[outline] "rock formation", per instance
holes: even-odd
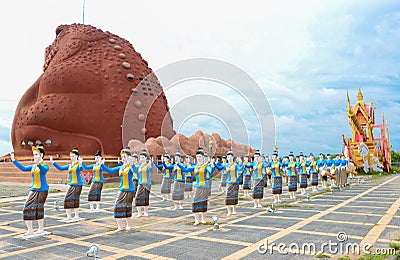
[[[251,156],[255,153],[255,149],[247,145],[237,144],[230,139],[226,140],[222,139],[217,133],[210,134],[212,135],[205,134],[201,131],[197,131],[194,135],[187,137],[182,134],[176,134],[170,139],[162,136],[155,138],[150,138],[144,143],[137,140],[133,140],[129,141],[129,146],[131,150],[138,153],[143,149],[147,149],[150,155],[157,156],[163,155],[166,151],[172,156],[178,149],[182,155],[188,154],[192,156],[196,154],[198,147],[203,147],[205,151],[215,156],[220,156],[225,155],[229,149],[232,149],[235,155],[242,156],[248,152]]]
[[[63,154],[68,153],[72,147],[78,147],[82,154],[94,154],[99,148],[109,155],[118,155],[123,144],[122,135],[122,126],[130,128],[126,133],[126,138],[144,141],[152,137],[158,137],[162,134],[170,138],[174,135],[172,120],[170,116],[167,101],[159,82],[152,72],[147,63],[128,41],[109,32],[105,32],[90,25],[73,24],[57,26],[55,41],[45,50],[45,62],[43,68],[43,73],[37,80],[26,92],[21,99],[15,113],[12,129],[12,142],[16,155],[26,155],[31,153],[29,145],[35,144],[37,139],[44,143],[50,139],[51,145],[45,149],[49,155],[57,153]]]

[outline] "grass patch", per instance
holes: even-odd
[[[400,250],[400,244],[396,243],[391,243],[390,242],[389,247],[394,249],[397,250],[395,251]]]
[[[50,193],[57,193],[62,191],[58,189],[57,189],[51,189],[47,192]]]
[[[370,254],[372,255],[365,255],[358,258],[358,260],[382,260],[386,259],[391,255],[385,254],[380,255],[376,255]]]
[[[371,176],[373,180],[374,179],[377,179],[389,176],[393,174],[393,168],[392,171],[388,172],[370,172],[366,173],[363,171],[360,172],[356,175],[359,176]]]
[[[26,186],[20,185],[0,185],[0,198],[6,198],[13,197],[24,196],[28,195],[29,191],[29,187],[27,184]]]
[[[252,200],[252,198],[247,197],[243,197],[239,196],[238,200],[241,201],[241,200],[248,201]]]
[[[324,258],[332,258],[328,255],[324,254],[319,254],[314,256],[319,259]]]
[[[0,203],[0,208],[7,207],[8,205],[8,203]]]

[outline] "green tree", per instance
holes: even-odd
[[[397,152],[393,150],[391,150],[391,161],[394,162],[400,162],[400,151],[398,152]]]

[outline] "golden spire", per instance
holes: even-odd
[[[359,88],[357,97],[358,101],[357,103],[359,103],[363,105],[364,104],[363,97],[362,93],[360,88]]]
[[[348,89],[346,93],[347,94],[347,98],[348,102],[347,109],[348,114],[350,117],[353,113],[353,112],[351,108],[350,100],[348,92]]]

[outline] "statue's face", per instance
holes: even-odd
[[[168,157],[163,157],[164,162],[167,163],[168,163],[169,159]]]
[[[124,163],[122,164],[127,164],[128,162],[128,155],[124,153],[121,155],[121,161]]]
[[[185,157],[185,163],[190,163],[190,157]]]
[[[95,156],[95,162],[97,163],[101,163],[102,157],[100,156]]]
[[[37,164],[41,162],[42,161],[42,157],[41,154],[36,151],[33,151],[33,155],[34,163]]]
[[[292,162],[294,161],[294,156],[289,156],[289,161]]]
[[[135,155],[133,158],[132,156],[132,160],[133,164],[137,164],[138,163],[138,159]]]
[[[196,156],[196,160],[197,164],[203,164],[204,162],[204,156],[200,154],[197,154]]]
[[[76,154],[72,153],[70,155],[70,159],[72,163],[74,163],[78,161],[78,156]]]
[[[139,161],[140,164],[146,163],[147,158],[145,157],[147,156],[141,155],[140,154]]]
[[[175,156],[174,159],[175,162],[177,163],[181,161],[181,157],[179,156]]]
[[[254,155],[254,161],[256,162],[260,162],[260,156],[258,155]]]
[[[244,162],[247,163],[249,158],[248,157],[244,157]]]

